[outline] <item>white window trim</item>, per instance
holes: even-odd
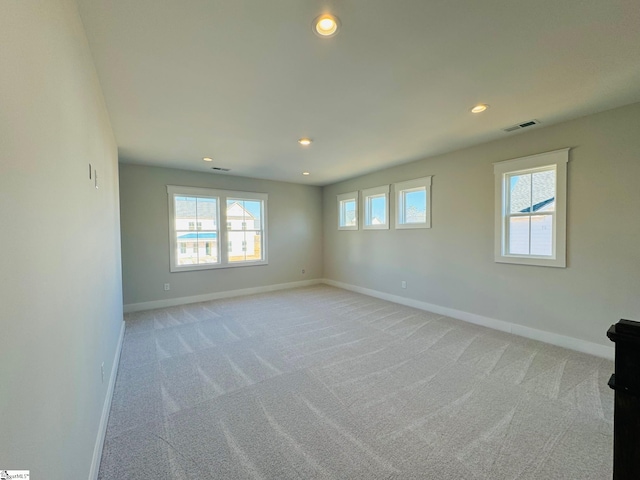
[[[495,262],[502,263],[555,267],[566,268],[566,215],[567,193],[567,167],[570,147],[549,152],[494,163],[495,191],[495,241],[494,246]],[[505,183],[507,174],[514,174],[554,165],[556,169],[556,186],[554,223],[553,227],[554,237],[553,248],[554,256],[542,256],[506,254],[506,243],[505,210],[507,204]]]
[[[359,217],[358,192],[356,191],[337,195],[338,221],[338,230],[359,230]],[[355,204],[355,225],[349,226],[343,226],[340,224],[342,212],[341,209],[341,203],[348,200],[354,200]]]
[[[390,222],[389,219],[389,185],[384,185],[382,186],[365,189],[361,191],[363,218],[362,223],[363,229],[372,230],[376,230],[389,229]],[[367,199],[369,197],[376,196],[384,194],[385,200],[385,224],[367,224],[367,219],[369,215],[369,207]]]
[[[169,221],[170,251],[170,272],[179,272],[227,268],[233,268],[268,264],[267,225],[268,194],[264,193],[234,191],[194,187],[167,185]],[[183,265],[178,265],[176,260],[177,246],[175,235],[175,206],[174,195],[196,196],[217,198],[218,215],[217,224],[219,238],[218,245],[219,262],[215,264]],[[262,240],[263,260],[228,263],[228,234],[226,206],[228,198],[238,198],[246,200],[258,200],[263,202],[263,208],[261,221],[263,236]]]
[[[431,228],[431,192],[432,176],[428,176],[402,182],[398,182],[394,184],[394,190],[396,206],[395,213],[395,229],[418,229]],[[402,192],[420,188],[425,188],[426,194],[426,203],[425,222],[413,223],[403,223],[399,222],[404,218],[404,204]]]

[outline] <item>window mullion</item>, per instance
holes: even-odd
[[[220,238],[220,265],[228,265],[228,246],[229,230],[227,216],[227,196],[219,196],[219,212],[220,220],[219,224]]]
[[[199,207],[199,203],[200,197],[196,195],[196,215],[194,221],[195,225],[196,239],[196,264],[200,266],[200,234],[198,230],[198,221],[199,217],[198,213]]]

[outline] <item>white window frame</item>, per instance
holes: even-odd
[[[359,216],[358,193],[356,190],[355,192],[351,192],[337,195],[338,219],[338,230],[358,230],[359,226]],[[352,200],[355,204],[355,225],[347,225],[343,224],[344,217],[344,213],[343,204],[346,202]]]
[[[549,152],[494,163],[495,191],[495,243],[494,247],[495,261],[499,263],[505,263],[566,268],[566,215],[567,193],[567,167],[570,147]],[[507,254],[508,236],[507,222],[510,217],[508,213],[509,203],[507,182],[509,177],[515,174],[534,173],[548,168],[554,166],[556,173],[555,208],[552,214],[553,224],[552,256],[540,256],[528,254]]]
[[[384,185],[382,186],[365,189],[361,191],[363,209],[363,229],[374,230],[389,229],[390,222],[389,221],[389,185]],[[371,223],[370,198],[380,196],[384,196],[385,200],[385,223],[377,224]]]
[[[167,185],[170,246],[170,272],[179,272],[214,269],[243,267],[268,264],[267,231],[267,220],[268,194],[264,193],[233,191],[207,188]],[[216,198],[217,203],[218,263],[183,265],[178,264],[176,233],[175,226],[175,196],[182,196],[212,198]],[[229,226],[227,219],[227,198],[262,202],[261,226],[262,238],[262,259],[232,262],[228,261],[229,242],[228,238]]]
[[[394,191],[396,204],[395,215],[395,229],[410,229],[431,228],[431,192],[432,176],[428,176],[411,180],[394,183]],[[403,221],[406,217],[405,196],[405,192],[415,191],[424,189],[426,196],[426,204],[425,221],[408,223]]]

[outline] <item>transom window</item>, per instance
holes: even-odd
[[[427,228],[431,228],[431,176],[420,178],[394,184],[394,188],[396,197],[396,221],[395,225],[397,229]]]
[[[338,230],[358,230],[358,192],[357,192],[353,192],[337,195],[338,210]]]
[[[497,262],[562,267],[566,266],[566,165],[568,161],[568,149],[556,151],[493,164],[496,181],[496,239],[495,254]]]
[[[389,229],[388,208],[389,185],[383,186],[362,190],[362,194],[364,209],[364,218],[363,229]]]
[[[267,194],[248,192],[240,192],[191,187],[167,186],[169,201],[169,219],[171,228],[170,247],[170,270],[173,272],[248,265],[267,264],[266,239],[266,220]]]

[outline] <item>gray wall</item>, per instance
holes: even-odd
[[[501,140],[384,170],[326,187],[323,192],[324,216],[324,276],[329,279],[512,323],[606,345],[611,345],[605,335],[608,326],[621,318],[640,319],[640,134],[640,103],[556,125],[508,136]],[[572,146],[568,168],[567,269],[493,263],[494,227],[494,191],[493,162]],[[337,231],[336,194],[415,178],[433,174],[432,199],[432,230]],[[407,290],[401,289],[401,280],[407,281]]]
[[[134,165],[120,164],[120,190],[124,305],[186,297],[321,278],[322,274],[322,204],[321,189],[316,187],[208,173]],[[169,231],[167,191],[167,184],[268,193],[268,265],[169,273]],[[163,289],[163,283],[170,283],[172,289],[166,293]]]
[[[74,1],[58,0],[2,1],[0,21],[0,248],[4,256],[0,270],[0,468],[29,469],[33,478],[68,479],[87,479],[122,321],[122,307],[119,229],[117,151],[84,31]],[[97,168],[100,181],[97,191],[88,176],[89,161]],[[105,383],[101,382],[100,365],[105,362]]]

